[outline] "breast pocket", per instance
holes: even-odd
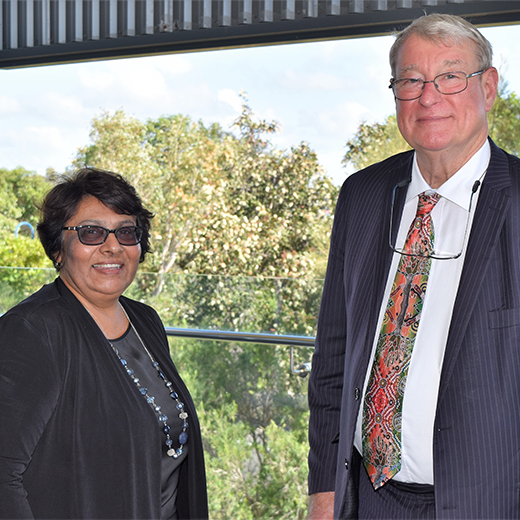
[[[501,309],[488,312],[488,324],[490,329],[499,329],[513,327],[520,325],[520,308],[516,308],[512,309]]]

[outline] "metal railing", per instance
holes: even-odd
[[[311,371],[311,363],[301,363],[295,366],[294,355],[294,347],[302,347],[313,348],[315,343],[315,337],[261,333],[250,333],[234,331],[226,331],[203,329],[165,327],[167,336],[189,338],[207,340],[246,342],[259,344],[282,345],[290,347],[290,370],[292,374],[302,377],[306,377]]]

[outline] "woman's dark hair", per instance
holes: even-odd
[[[150,252],[150,224],[154,215],[144,207],[141,200],[133,186],[128,183],[121,175],[109,171],[93,168],[82,168],[70,174],[62,176],[60,182],[50,190],[42,202],[41,211],[41,220],[37,227],[39,237],[46,253],[59,272],[61,265],[56,261],[63,248],[63,228],[69,220],[76,212],[80,203],[85,197],[92,196],[117,213],[135,217],[137,226],[143,229],[141,248],[140,262],[144,261],[146,253]]]

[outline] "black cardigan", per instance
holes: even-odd
[[[0,518],[107,519],[154,519],[160,517],[161,465],[162,434],[154,414],[126,373],[95,322],[59,277],[54,283],[46,286],[0,318]],[[140,335],[184,400],[189,417],[189,455],[181,471],[177,502],[179,519],[195,519],[208,517],[205,473],[200,429],[192,400],[169,356],[167,339],[160,318],[152,308],[121,296],[121,302]]]

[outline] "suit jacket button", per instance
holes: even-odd
[[[359,400],[360,396],[360,390],[359,388],[355,388],[355,400]]]
[[[345,463],[344,461],[345,465],[345,469],[348,470],[348,461],[345,457]]]

